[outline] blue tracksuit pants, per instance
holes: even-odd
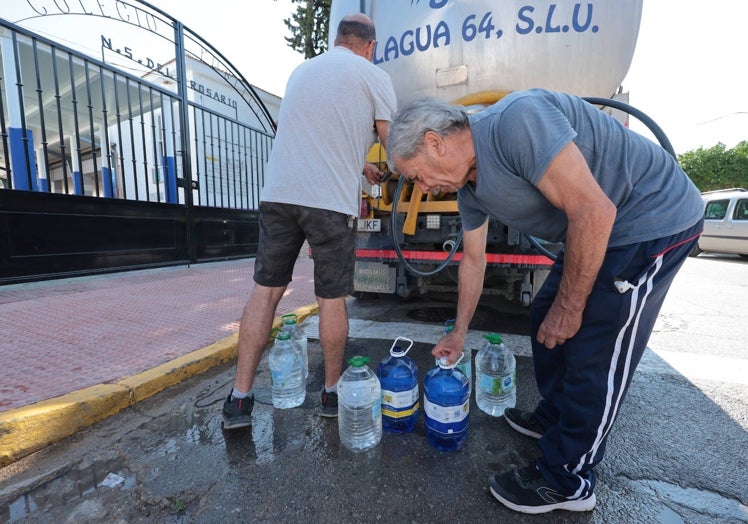
[[[593,467],[603,459],[607,438],[646,346],[662,304],[674,277],[693,247],[702,229],[703,221],[679,234],[642,243],[609,248],[584,311],[582,325],[578,333],[562,345],[550,350],[536,341],[537,331],[557,292],[564,264],[563,252],[559,255],[547,279],[531,305],[532,344],[536,379],[542,398],[535,411],[536,418],[545,431],[539,442],[543,454],[537,463],[544,477],[554,489],[569,497],[584,498],[591,494],[595,483]]]

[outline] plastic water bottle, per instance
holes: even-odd
[[[503,416],[505,409],[516,407],[516,361],[514,355],[505,346],[500,335],[496,334],[483,335],[487,341],[481,348],[476,357],[476,403],[481,410],[492,416],[497,417]]]
[[[468,378],[470,391],[472,392],[472,378],[473,374],[472,369],[472,351],[467,348],[463,348],[462,357],[459,361],[458,367],[466,376]],[[445,321],[444,335],[448,334],[454,330],[455,319]],[[439,359],[435,359],[435,365],[439,366]]]
[[[304,376],[305,380],[309,376],[308,353],[308,338],[303,329],[297,322],[298,318],[297,314],[288,314],[281,316],[282,326],[281,330],[288,331],[293,335],[290,337],[300,345],[304,359]]]
[[[427,373],[424,382],[424,414],[427,439],[431,445],[442,451],[454,451],[462,448],[467,438],[469,418],[469,386],[467,377],[454,365],[448,366],[445,357],[440,360],[439,365]]]
[[[381,384],[381,409],[383,430],[394,433],[405,433],[413,430],[417,422],[419,414],[419,386],[417,365],[406,355],[413,345],[413,341],[403,337],[397,337],[390,349],[390,356],[382,360],[379,365],[377,374]]]
[[[303,357],[300,346],[290,339],[290,333],[281,330],[276,336],[276,341],[271,348],[269,356],[269,365],[271,374],[272,392],[272,402],[274,407],[281,409],[297,407],[305,401],[306,391],[303,372]]]
[[[353,452],[362,452],[375,446],[380,442],[382,435],[381,396],[381,388],[379,380],[372,370],[366,365],[370,359],[363,356],[354,356],[348,361],[350,365],[341,376],[338,383],[338,424],[341,443]]]

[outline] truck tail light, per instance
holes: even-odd
[[[362,198],[361,201],[359,218],[366,218],[369,216],[370,210],[370,206],[367,198]]]

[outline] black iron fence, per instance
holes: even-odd
[[[223,57],[173,19],[164,19],[175,27],[178,75],[154,71],[138,77],[0,19],[0,194],[0,283],[110,270],[254,255],[257,235],[256,211],[275,128],[267,109],[253,90]],[[232,96],[213,94],[222,89]]]

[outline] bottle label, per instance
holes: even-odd
[[[372,419],[376,426],[377,425],[381,424],[381,420],[382,414],[381,404],[377,402],[374,402],[372,406]]]
[[[381,411],[382,415],[394,419],[406,418],[416,413],[419,408],[419,391],[417,383],[412,389],[405,391],[395,392],[387,390],[382,390],[382,394]]]
[[[469,411],[469,399],[464,402],[463,404],[455,406],[444,406],[430,402],[427,396],[424,400],[424,412],[426,416],[436,422],[444,424],[453,424],[461,422],[467,418]]]
[[[510,393],[514,384],[514,373],[495,377],[482,373],[478,373],[478,387],[480,390],[492,395],[500,395]]]
[[[398,392],[382,389],[382,404],[385,409],[400,409],[413,407],[413,405],[418,403],[419,395],[418,385],[416,384],[412,389]]]

